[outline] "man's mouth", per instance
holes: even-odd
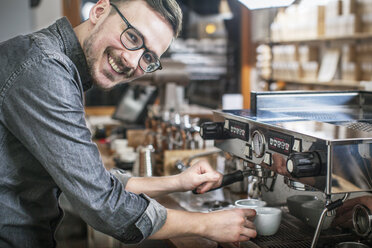
[[[108,61],[112,69],[116,72],[120,74],[122,74],[124,71],[120,69],[118,65],[117,65],[112,57],[108,54]]]

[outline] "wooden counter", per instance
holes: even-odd
[[[174,248],[216,248],[219,246],[216,242],[200,237],[185,237],[181,238],[176,238],[170,239],[165,241],[169,247]],[[100,151],[102,159],[106,169],[110,169],[114,167],[114,162],[112,158],[112,155],[109,150],[107,145],[96,141],[97,146]],[[167,208],[181,210],[185,210],[171,197],[166,195],[161,197],[155,198],[158,202]],[[129,246],[132,248],[136,247],[140,248],[142,246]],[[162,245],[161,248],[165,248]],[[156,246],[151,248],[157,248]]]
[[[182,248],[217,248],[218,246],[219,245],[215,242],[201,237],[185,237],[181,238],[175,238],[168,240],[167,239],[167,243],[171,246],[169,247]],[[167,208],[180,210],[184,210],[172,197],[168,196],[157,197],[156,199],[158,202]]]

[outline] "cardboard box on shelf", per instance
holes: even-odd
[[[362,62],[360,65],[360,80],[365,81],[371,81],[372,79],[372,62]]]
[[[341,68],[342,80],[351,81],[358,81],[359,79],[359,65],[355,62],[349,62],[343,61],[341,65]]]
[[[361,29],[363,33],[372,33],[372,13],[365,13],[361,15]]]
[[[298,47],[299,56],[299,60],[301,63],[313,61],[318,61],[318,50],[319,52],[318,46],[302,45]]]
[[[330,19],[335,18],[341,15],[342,13],[342,1],[340,0],[330,0],[325,6],[325,17],[326,19]]]
[[[271,36],[274,41],[299,40],[306,39],[311,39],[319,37],[324,35],[325,13],[325,6],[320,5],[296,4],[289,7],[284,10],[280,10],[270,27]]]
[[[325,33],[325,6],[316,6],[317,8],[317,36],[320,37],[324,35]]]
[[[356,49],[356,58],[355,58],[360,64],[363,63],[372,63],[372,44],[369,43],[371,42],[365,42],[358,44],[355,49]]]
[[[308,61],[310,62],[305,62],[301,63],[302,71],[302,75],[304,80],[317,80],[318,74],[319,65],[317,61]]]
[[[354,62],[356,58],[356,53],[355,46],[352,44],[344,44],[342,47],[342,62]]]
[[[367,13],[371,13],[372,11],[372,1],[370,0],[358,0],[357,9],[357,14],[362,15]]]
[[[358,10],[358,0],[342,0],[342,14],[344,15],[353,14],[357,14]]]

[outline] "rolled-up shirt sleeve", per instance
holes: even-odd
[[[47,172],[58,188],[62,190],[73,207],[86,222],[94,228],[111,236],[123,242],[130,243],[139,242],[158,230],[164,224],[166,217],[166,209],[149,197],[125,191],[123,183],[104,168],[97,146],[91,139],[91,134],[86,125],[83,101],[83,91],[78,72],[74,65],[59,55],[49,54],[43,57],[36,57],[25,63],[23,68],[13,75],[1,91],[1,109],[0,117],[2,122],[39,163],[37,166],[43,167]],[[36,166],[34,160],[32,166]]]
[[[144,194],[139,195],[145,198],[149,203],[149,204],[143,216],[136,222],[136,226],[141,230],[146,231],[146,226],[150,224],[153,228],[152,232],[149,234],[147,233],[148,236],[150,236],[158,231],[164,224],[167,216],[167,212],[166,208],[153,199]],[[114,168],[109,171],[122,183],[124,187],[126,186],[131,176],[123,170]],[[147,223],[150,221],[152,223]]]

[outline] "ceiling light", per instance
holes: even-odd
[[[205,28],[206,33],[208,34],[212,34],[216,32],[217,28],[215,24],[207,24]]]

